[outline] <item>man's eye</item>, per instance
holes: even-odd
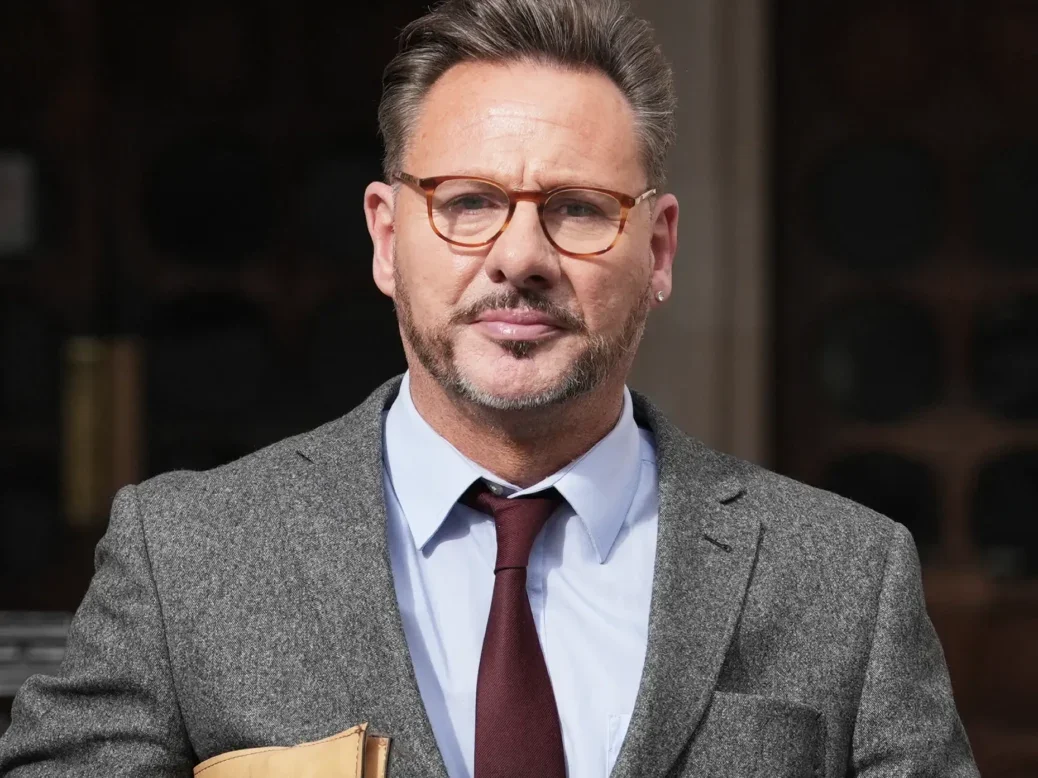
[[[569,201],[558,204],[555,210],[562,216],[568,218],[591,218],[601,216],[601,211],[594,205],[590,203],[579,201]]]
[[[452,210],[472,211],[492,207],[493,203],[488,198],[478,195],[463,195],[452,200],[448,207]]]

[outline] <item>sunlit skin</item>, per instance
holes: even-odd
[[[670,297],[672,264],[677,245],[678,203],[672,194],[663,194],[634,207],[618,243],[608,253],[589,259],[570,258],[556,251],[543,234],[534,204],[521,201],[507,230],[490,247],[466,249],[443,242],[430,228],[424,196],[410,187],[374,182],[365,190],[365,213],[374,248],[373,275],[378,288],[396,302],[415,405],[425,421],[466,456],[502,478],[521,486],[533,484],[589,450],[615,424],[622,406],[622,391],[649,308],[659,305],[657,291]],[[466,63],[449,70],[430,90],[406,153],[402,170],[419,177],[457,174],[487,177],[515,189],[544,190],[565,184],[603,187],[636,196],[649,188],[637,138],[633,113],[620,90],[604,75],[527,63],[508,64]],[[576,396],[552,402],[580,364],[596,364],[602,374]],[[423,364],[420,352],[464,384],[469,397],[453,390]],[[544,300],[554,317],[521,302],[524,293]],[[511,296],[513,306],[502,310],[496,305]]]

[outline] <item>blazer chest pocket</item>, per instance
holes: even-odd
[[[694,776],[708,778],[815,778],[823,775],[825,736],[824,720],[821,713],[803,704],[753,695],[715,692],[702,721],[690,743],[686,758],[674,776]]]

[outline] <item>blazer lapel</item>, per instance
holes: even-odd
[[[286,536],[317,614],[329,638],[328,648],[341,672],[339,696],[348,702],[343,714],[369,720],[371,733],[391,736],[390,763],[406,764],[406,775],[427,778],[448,778],[417,684],[396,598],[387,542],[382,453],[382,414],[398,393],[400,378],[385,384],[349,415],[301,437],[296,451],[305,461],[291,489],[280,497]],[[360,723],[352,720],[335,723],[340,729]]]
[[[612,774],[613,778],[658,778],[667,774],[696,730],[711,697],[738,620],[756,556],[760,532],[759,520],[737,509],[743,486],[740,462],[714,452],[683,434],[643,397],[635,393],[636,413],[655,435],[658,463],[660,508],[657,550],[645,665],[629,729]]]

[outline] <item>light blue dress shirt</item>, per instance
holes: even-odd
[[[628,727],[644,663],[658,526],[657,468],[652,434],[636,426],[630,393],[625,389],[622,415],[613,429],[587,454],[535,485],[521,491],[466,458],[427,424],[413,405],[407,375],[385,419],[385,481],[390,555],[397,597],[422,699],[450,778],[469,778],[473,775],[477,673],[494,583],[496,535],[492,519],[456,502],[479,477],[503,488],[505,494],[523,495],[554,486],[568,502],[553,515],[534,544],[528,569],[528,595],[559,710],[569,778],[606,778],[614,764]]]

